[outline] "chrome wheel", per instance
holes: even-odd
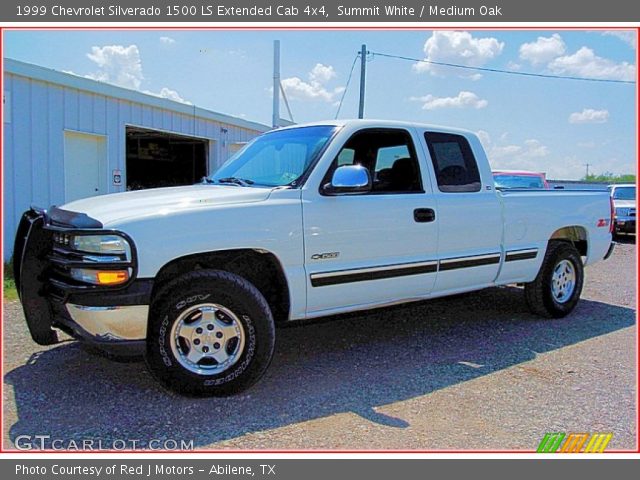
[[[559,303],[565,303],[572,297],[576,284],[576,274],[574,266],[571,261],[564,259],[555,266],[552,277],[552,294],[555,301]]]
[[[242,324],[236,315],[226,307],[215,304],[199,304],[184,311],[173,324],[170,339],[171,350],[174,356],[182,366],[194,373],[202,375],[213,375],[221,373],[228,369],[238,361],[244,350],[245,342],[245,333]]]

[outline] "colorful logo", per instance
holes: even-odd
[[[613,435],[612,433],[570,433],[559,432],[555,433],[546,433],[535,452],[539,453],[603,453],[611,439]]]

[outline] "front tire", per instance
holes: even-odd
[[[583,264],[579,253],[571,243],[560,241],[550,241],[541,268],[535,280],[525,285],[525,297],[530,310],[537,315],[549,318],[561,318],[571,313],[579,301],[584,281],[584,273]]]
[[[267,302],[255,286],[240,276],[220,270],[199,270],[181,276],[163,288],[151,305],[145,359],[149,369],[155,378],[167,388],[178,393],[199,396],[224,396],[238,393],[248,388],[261,378],[271,361],[275,342],[274,321]]]

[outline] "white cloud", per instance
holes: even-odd
[[[484,65],[501,54],[505,44],[492,37],[475,38],[467,31],[434,31],[425,43],[423,49],[425,56],[425,60],[430,61],[452,63],[475,67],[479,67]],[[442,75],[450,73],[453,69],[428,63],[420,62],[413,65],[416,72],[427,72],[433,75]],[[467,78],[478,79],[481,74],[466,75]]]
[[[290,77],[282,80],[282,86],[289,98],[301,100],[319,100],[329,102],[333,102],[337,96],[344,91],[344,87],[338,87],[331,89],[325,85],[331,80],[337,76],[333,66],[317,63],[308,74],[308,82],[298,77]]]
[[[233,49],[226,51],[227,55],[241,59],[247,59],[248,57],[247,51],[243,49],[237,48],[238,49]]]
[[[333,66],[329,66],[318,63],[313,68],[309,74],[309,78],[311,82],[316,82],[322,84],[327,82],[336,76]]]
[[[634,80],[636,75],[636,68],[634,64],[625,61],[619,62],[597,56],[593,50],[584,46],[571,55],[566,52],[566,45],[559,34],[554,34],[550,37],[539,37],[535,42],[525,43],[520,46],[520,59],[528,61],[531,65],[545,67],[548,72],[558,75],[580,76],[588,78],[614,80]],[[635,42],[635,36],[631,37],[627,34],[632,32],[606,32],[603,34],[610,34]]]
[[[486,152],[493,170],[506,169],[525,170],[545,172],[550,179],[581,179],[585,173],[585,165],[586,161],[593,165],[590,171],[599,172],[609,171],[618,174],[635,172],[635,163],[627,159],[623,161],[617,158],[608,158],[604,156],[590,157],[585,157],[584,153],[562,157],[554,154],[540,141],[536,139],[528,139],[521,143],[503,141],[506,135],[500,135],[498,140],[494,142],[489,132],[481,131],[476,132]],[[583,148],[593,148],[598,146],[593,142],[577,145]]]
[[[613,36],[618,38],[626,43],[634,49],[637,48],[637,34],[633,31],[606,31],[601,33],[602,35],[609,36]]]
[[[192,103],[182,98],[177,91],[171,89],[164,86],[159,92],[153,92],[146,90],[143,93],[159,97],[186,104],[190,105]]]
[[[609,115],[608,110],[602,110],[588,109],[584,108],[582,112],[575,112],[570,114],[568,119],[569,123],[574,124],[597,123],[604,123],[608,121]]]
[[[93,46],[90,53],[86,56],[98,66],[98,71],[86,76],[93,79],[132,89],[139,89],[143,79],[141,59],[137,45],[130,45],[127,47],[120,45],[108,45],[103,47]]]
[[[160,42],[164,44],[170,45],[175,43],[175,39],[174,39],[171,37],[165,36],[161,36],[160,38]]]
[[[550,172],[554,170],[553,161],[549,157],[550,153],[548,147],[540,141],[536,139],[528,139],[520,144],[512,143],[503,143],[508,135],[502,134],[498,143],[494,143],[488,132],[480,130],[477,134],[487,154],[489,160],[493,169],[507,169],[526,170],[546,172]]]
[[[635,79],[636,73],[636,67],[626,61],[618,63],[613,61],[596,55],[592,49],[583,46],[578,51],[571,55],[558,57],[549,63],[548,67],[550,71],[556,74],[574,75],[600,79],[605,79],[624,80],[631,81]]]
[[[467,91],[461,91],[456,97],[437,97],[430,94],[425,96],[417,97],[410,97],[410,100],[423,103],[422,109],[427,110],[432,110],[442,108],[471,108],[480,109],[485,108],[488,104],[487,100],[479,98],[475,93]]]
[[[482,145],[485,149],[486,150],[488,150],[491,144],[491,139],[489,133],[483,130],[480,130],[476,132],[478,136]]]
[[[522,145],[513,145],[493,146],[489,152],[491,159],[502,160],[511,164],[523,162],[523,161],[545,157],[549,154],[548,148],[536,139],[526,139]]]
[[[142,71],[142,64],[139,50],[136,45],[130,45],[127,47],[120,45],[108,45],[103,47],[93,46],[91,52],[86,56],[99,67],[97,71],[84,76],[87,78],[117,85],[122,87],[141,91],[144,93],[168,99],[182,103],[190,104],[190,102],[181,97],[178,92],[167,87],[163,87],[159,92],[152,92],[148,90],[142,90],[141,87],[144,77]]]
[[[533,65],[545,64],[564,54],[566,50],[566,46],[560,35],[556,33],[549,37],[538,37],[535,42],[525,43],[520,46],[519,53],[520,59],[527,61]]]

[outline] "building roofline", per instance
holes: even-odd
[[[242,128],[264,132],[272,129],[269,126],[229,115],[182,103],[176,101],[98,81],[72,74],[33,64],[28,63],[5,57],[3,61],[3,67],[4,73],[25,77],[48,83],[56,84],[109,97],[125,99],[132,102],[144,104],[186,115],[193,116],[209,120],[232,125]]]

